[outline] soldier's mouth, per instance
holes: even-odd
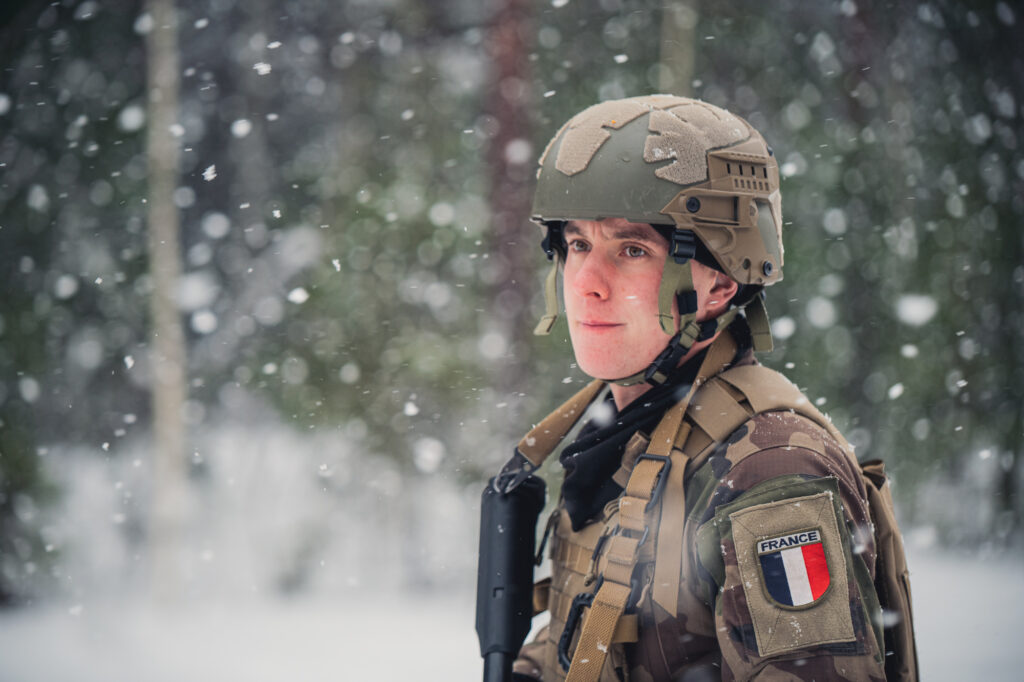
[[[580,320],[578,324],[583,327],[590,330],[603,330],[616,328],[624,325],[620,323],[609,322],[597,320]]]

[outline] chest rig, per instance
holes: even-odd
[[[628,668],[621,645],[639,640],[638,607],[651,599],[673,617],[678,611],[679,583],[683,560],[684,480],[689,457],[684,451],[692,426],[685,418],[695,395],[708,380],[722,372],[734,358],[737,347],[730,333],[725,331],[710,347],[687,394],[665,413],[642,452],[637,455],[630,471],[623,466],[615,476],[625,478],[624,492],[605,507],[603,523],[591,523],[577,533],[572,532],[567,512],[559,508],[549,521],[548,532],[552,532],[552,581],[539,584],[535,592],[535,611],[549,610],[551,617],[543,664],[545,680],[569,680],[577,682],[602,679],[602,671],[608,668],[605,679],[619,679],[614,670]],[[544,420],[520,441],[519,453],[537,467],[549,456],[600,393],[604,383],[595,380]]]

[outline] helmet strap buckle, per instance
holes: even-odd
[[[685,352],[677,342],[681,332],[677,333],[644,372],[644,379],[646,382],[656,386],[664,383],[667,379],[670,371],[682,356],[682,353]]]
[[[673,335],[669,342],[644,372],[644,380],[652,385],[662,385],[668,380],[669,376],[678,365],[680,360],[690,349],[699,335],[700,330],[692,319],[685,323],[681,329]]]
[[[561,247],[564,243],[564,223],[557,221],[552,221],[545,224],[546,228],[546,234],[542,241],[541,246],[549,261],[553,261],[562,249]]]
[[[676,263],[681,265],[686,263],[695,257],[696,251],[696,237],[693,231],[680,229],[677,228],[672,231],[669,255]]]

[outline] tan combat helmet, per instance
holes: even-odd
[[[767,315],[763,303],[763,287],[782,279],[781,204],[777,161],[761,135],[741,118],[705,102],[666,94],[603,102],[585,109],[568,121],[551,140],[540,159],[532,219],[548,229],[543,248],[553,263],[545,288],[547,311],[534,333],[548,334],[557,317],[556,281],[558,265],[565,257],[564,223],[571,220],[619,218],[667,229],[670,245],[659,294],[659,318],[663,331],[672,337],[662,354],[646,371],[613,381],[627,385],[642,382],[661,383],[696,340],[708,338],[731,321],[745,307],[756,350],[770,350],[772,345]],[[697,257],[744,285],[732,309],[719,318],[698,325],[696,296],[693,287],[689,260]],[[671,306],[674,297],[678,302],[682,322],[676,331]]]

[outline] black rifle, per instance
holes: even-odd
[[[532,599],[534,555],[537,519],[545,504],[546,483],[535,476],[515,476],[513,481],[504,473],[490,480],[482,495],[476,614],[476,628],[484,661],[484,682],[508,682],[512,680],[512,664],[529,632],[533,613]]]

